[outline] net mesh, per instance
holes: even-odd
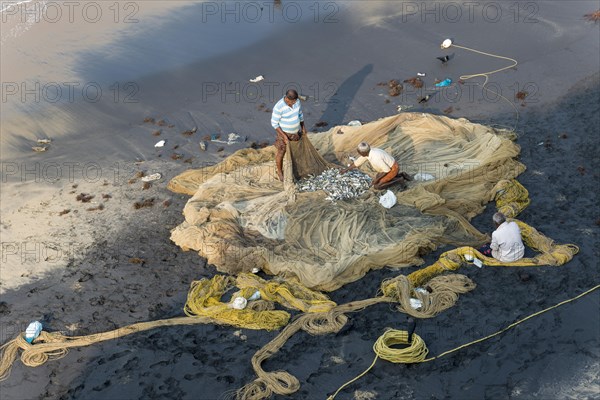
[[[290,142],[284,162],[284,183],[278,181],[274,161],[275,150],[273,146],[258,150],[242,149],[215,166],[183,172],[168,184],[172,191],[193,195],[184,208],[185,221],[172,231],[171,239],[184,250],[194,250],[223,272],[237,274],[259,268],[268,273],[297,279],[307,287],[329,291],[361,278],[370,270],[386,266],[401,267],[422,264],[421,256],[442,244],[478,245],[487,239],[468,222],[482,211],[496,185],[503,180],[514,178],[525,169],[516,159],[520,150],[507,133],[465,120],[418,113],[405,113],[360,126],[335,127],[326,132],[308,135],[298,142]],[[293,181],[310,174],[317,174],[335,165],[345,165],[361,140],[390,152],[398,162],[402,171],[432,175],[435,179],[426,182],[412,181],[406,190],[392,188],[399,204],[389,210],[379,206],[379,193],[369,191],[358,199],[331,203],[323,191],[298,193]]]

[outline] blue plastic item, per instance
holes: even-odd
[[[29,343],[31,344],[40,334],[42,330],[42,325],[39,321],[35,321],[30,323],[25,332],[25,340]]]
[[[453,81],[449,78],[446,78],[446,79],[434,85],[437,87],[444,87],[449,86],[452,82]]]

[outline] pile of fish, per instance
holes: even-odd
[[[301,192],[311,192],[319,190],[323,190],[327,195],[326,200],[334,202],[340,200],[344,200],[356,198],[365,192],[371,186],[371,180],[370,176],[358,170],[351,170],[342,175],[338,169],[329,169],[316,176],[311,175],[301,180],[298,184],[298,190]]]

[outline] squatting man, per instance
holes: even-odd
[[[513,221],[507,221],[503,213],[498,212],[493,215],[493,219],[496,229],[492,234],[492,239],[490,244],[486,244],[479,250],[483,255],[494,258],[502,262],[513,262],[523,258],[525,248],[523,244],[520,229],[517,223]]]
[[[357,151],[360,157],[353,161],[353,164],[347,168],[341,170],[341,174],[361,166],[368,161],[371,166],[377,173],[372,182],[374,189],[378,190],[382,190],[392,185],[397,184],[405,185],[405,182],[412,179],[406,172],[399,172],[399,166],[395,159],[389,154],[383,150],[375,147],[371,148],[369,144],[365,142],[361,142],[357,147]]]

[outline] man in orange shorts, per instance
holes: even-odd
[[[378,173],[372,182],[373,187],[378,190],[384,189],[394,184],[400,184],[404,185],[406,181],[410,181],[411,177],[407,174],[403,172],[399,173],[399,168],[398,164],[393,157],[383,150],[378,148],[371,148],[367,142],[362,142],[358,145],[357,150],[361,157],[357,158],[349,168],[342,170],[342,173],[359,167],[368,161],[373,169]]]

